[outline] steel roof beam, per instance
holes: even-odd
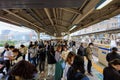
[[[52,18],[50,18],[54,21],[57,20],[55,21],[60,21],[70,24],[68,25],[72,25],[72,23],[66,20],[61,19],[63,20]],[[49,19],[43,19],[40,21],[45,21]]]
[[[88,4],[90,0],[85,0],[83,4],[82,5],[78,10],[82,12],[85,6]],[[72,23],[75,18],[76,18],[78,14],[75,14],[71,20]]]
[[[37,13],[32,9],[25,9],[25,11],[26,11],[37,21],[43,26],[47,26],[46,25],[42,23],[40,18],[38,14],[37,16]]]
[[[62,16],[63,10],[60,10],[60,24],[62,24],[62,20],[61,22],[62,18],[63,14]]]
[[[111,17],[115,16],[115,15],[120,13],[120,9],[119,8],[117,9],[111,13],[111,14],[100,17],[99,17],[87,24],[81,27],[83,27],[84,28],[90,26],[103,20],[109,19]],[[77,30],[81,29],[80,25],[79,28],[75,30],[74,30],[71,32],[79,31]]]
[[[81,14],[81,12],[79,10],[71,8],[60,8],[60,9],[73,13],[77,14]]]
[[[93,8],[87,12],[86,14],[84,14],[83,16],[81,15],[78,16],[73,22],[73,24],[78,24],[79,22],[82,21],[84,18],[87,17],[89,14],[93,12],[94,8]],[[82,17],[81,17],[82,16]]]
[[[63,20],[57,19],[57,21],[61,21],[69,24],[70,25],[72,25],[72,23],[68,21],[61,19]]]
[[[77,24],[81,21],[91,13],[94,11],[95,7],[95,5],[100,1],[98,0],[91,0],[88,4],[84,9],[82,12],[84,14],[79,14],[75,20],[74,20],[72,24]]]
[[[35,24],[34,24],[31,22],[20,16],[8,10],[4,9],[3,10],[16,17],[22,20],[23,20],[28,23],[36,27],[37,28],[42,30],[50,34],[52,33],[48,32],[44,29],[40,27]]]
[[[44,8],[44,10],[51,23],[54,28],[55,32],[58,32],[55,30],[57,30],[51,17],[48,9],[46,8]]]
[[[54,14],[56,24],[57,24],[57,20],[56,22],[57,18],[55,8],[53,8],[53,16]]]
[[[42,21],[39,16],[38,16],[34,10],[30,9],[29,8],[28,13],[30,10],[30,13],[29,14],[37,21],[43,26],[40,27],[44,27],[48,25],[42,23],[41,21]],[[51,31],[50,31],[44,28],[46,30],[50,32],[53,32]],[[31,13],[33,14],[30,14]],[[39,21],[39,19],[40,19],[40,20]]]
[[[44,10],[51,23],[52,25],[53,26],[54,26],[54,22],[52,21],[51,17],[47,8],[44,8]]]
[[[23,25],[22,25],[19,23],[15,21],[14,21],[11,19],[1,16],[0,15],[0,19],[4,20],[2,21],[5,22],[16,25],[17,26],[25,26]],[[27,27],[35,30],[37,29],[34,27],[32,27],[32,28],[26,25]]]
[[[0,14],[0,19],[4,21],[2,22],[5,22],[19,26],[23,26],[18,22],[13,20],[6,16],[7,15],[2,14],[2,11]],[[36,28],[32,28],[30,29],[34,29]],[[30,28],[29,25],[28,28]]]
[[[20,27],[20,23],[14,21],[5,17],[1,16],[0,15],[0,19],[2,19],[12,23],[16,25],[19,25]]]
[[[69,30],[65,27],[67,26],[60,25],[56,25],[56,26],[65,30],[66,31],[67,31]]]

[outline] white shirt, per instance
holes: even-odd
[[[13,54],[11,50],[8,51],[7,49],[4,54],[4,60],[9,60],[8,56],[13,56]]]
[[[37,49],[35,48],[30,48],[29,51],[31,59],[32,58],[36,56],[37,54]]]
[[[66,62],[65,70],[64,68],[62,80],[67,80],[67,73],[70,67],[71,66],[67,63]]]

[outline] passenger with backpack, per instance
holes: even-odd
[[[84,64],[84,60],[79,56],[75,56],[73,63],[69,69],[67,75],[67,80],[89,80],[89,78],[83,73],[85,73]]]
[[[83,43],[81,43],[79,48],[77,52],[77,55],[82,56],[84,56],[84,50]]]

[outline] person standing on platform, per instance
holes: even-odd
[[[30,55],[29,51],[32,47],[33,46],[33,42],[31,40],[28,46],[28,59],[30,62]]]
[[[12,52],[13,52],[12,63],[12,65],[14,65],[20,61],[23,60],[23,57],[19,50],[20,49],[15,48]]]
[[[37,65],[36,60],[37,52],[38,52],[35,46],[36,45],[31,45],[31,47],[28,51],[30,55],[30,61],[36,68]]]
[[[39,46],[39,51],[38,49],[39,57],[39,67],[40,73],[44,73],[45,65],[46,53],[45,48],[43,46]]]
[[[22,44],[21,46],[20,44],[20,49],[19,50],[21,53],[23,57],[24,60],[28,50],[26,46]]]
[[[67,80],[89,80],[89,78],[84,74],[85,72],[84,66],[84,62],[83,58],[80,57],[82,56],[75,56],[73,62],[71,66],[68,70],[67,75]]]
[[[13,55],[11,53],[9,49],[9,46],[6,46],[5,49],[6,50],[3,56],[4,62],[6,67],[7,73],[9,71],[11,58]]]
[[[85,55],[86,53],[86,57],[88,61],[87,68],[88,74],[92,76],[94,75],[91,73],[92,61],[93,57],[92,56],[93,52],[92,51],[93,45],[94,47],[93,43],[89,43],[88,48],[87,46],[85,53],[86,51]]]
[[[63,72],[63,70],[62,65],[63,61],[61,57],[61,53],[62,47],[60,46],[58,46],[56,51],[55,54],[56,63],[55,70],[55,80],[61,80]]]
[[[85,48],[83,47],[83,43],[82,42],[77,52],[78,57],[79,56],[81,56],[81,59],[82,57],[84,61],[85,52],[84,54]]]
[[[7,43],[4,44],[4,49],[0,56],[3,57],[6,50],[6,47],[9,47],[9,44]]]
[[[66,61],[67,56],[69,53],[70,52],[67,48],[67,46],[63,46],[63,50],[61,56],[65,62],[65,59]]]
[[[47,56],[48,68],[48,72],[47,76],[49,77],[52,76],[52,78],[55,74],[55,65],[56,61],[55,58],[55,54],[54,47],[49,44],[48,47]]]
[[[67,74],[69,69],[73,63],[74,59],[76,55],[72,52],[69,52],[65,61],[66,61],[66,63],[65,67],[63,71],[63,75],[61,80],[67,80]]]
[[[120,68],[120,59],[115,59],[111,61],[110,60],[108,67],[105,67],[103,71],[103,80],[120,80],[120,72],[119,74]]]
[[[106,59],[108,62],[112,61],[114,59],[120,59],[120,55],[116,52],[119,50],[115,47],[113,47],[111,52],[107,54]]]
[[[73,41],[72,51],[76,54],[77,54],[76,51],[76,43],[77,42]]]
[[[29,49],[32,47],[33,43],[34,42],[30,41],[28,48]]]

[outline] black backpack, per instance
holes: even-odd
[[[84,56],[84,55],[81,49],[79,48],[77,52],[77,55]]]
[[[87,48],[84,48],[84,56],[88,57],[87,56]]]
[[[88,48],[84,48],[83,52],[81,49],[82,48],[79,48],[77,54],[81,56],[87,56],[87,54],[86,49]]]
[[[89,80],[89,78],[85,75],[80,72],[77,72],[75,75],[75,80]]]

